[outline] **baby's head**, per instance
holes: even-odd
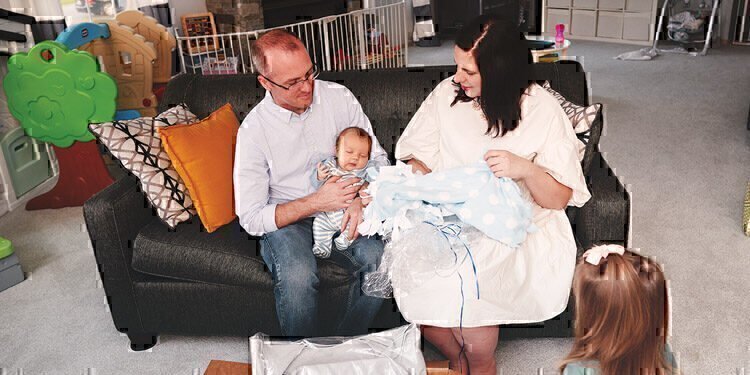
[[[666,282],[661,267],[651,259],[626,250],[616,244],[594,247],[584,255],[577,265],[573,282],[573,291],[575,298],[575,341],[573,349],[564,362],[587,360],[598,360],[603,370],[602,374],[639,373],[637,369],[645,363],[647,368],[666,367],[663,356],[669,322],[668,317],[669,311]]]
[[[370,152],[372,144],[372,140],[369,134],[364,129],[357,127],[350,127],[343,130],[339,135],[336,142],[336,155],[338,164],[341,169],[348,171],[356,170],[364,168],[369,160]]]

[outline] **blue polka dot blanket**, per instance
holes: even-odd
[[[405,231],[425,222],[435,225],[442,225],[444,217],[455,215],[462,226],[472,226],[491,238],[513,247],[518,247],[525,240],[527,233],[535,230],[532,220],[532,206],[522,195],[520,188],[511,178],[496,178],[484,161],[479,161],[474,164],[462,167],[433,172],[426,175],[414,174],[409,166],[401,162],[394,166],[386,166],[379,169],[369,168],[368,175],[372,181],[366,191],[372,198],[371,203],[364,209],[364,220],[359,226],[359,232],[364,235],[381,234],[384,238],[394,241]]]

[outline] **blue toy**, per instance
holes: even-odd
[[[96,39],[101,38],[106,39],[110,37],[110,33],[107,24],[84,23],[80,23],[63,31],[56,39],[56,41],[65,45],[71,50],[75,49]]]

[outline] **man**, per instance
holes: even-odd
[[[361,294],[361,273],[376,270],[383,252],[383,242],[376,238],[357,237],[356,229],[362,217],[362,201],[357,192],[356,179],[331,178],[316,191],[312,182],[317,163],[334,154],[337,134],[346,127],[355,126],[365,129],[374,139],[370,158],[377,165],[388,165],[387,156],[373,134],[370,123],[353,94],[342,85],[316,80],[318,73],[301,41],[295,36],[283,30],[275,30],[265,34],[254,43],[251,51],[259,82],[266,90],[266,96],[245,118],[238,132],[234,172],[235,206],[241,224],[248,233],[261,236],[261,255],[273,274],[277,313],[283,334],[287,336],[316,336],[319,282],[316,259],[312,251],[313,243],[312,226],[314,214],[345,209],[342,230],[350,223],[349,238],[356,239],[346,251],[332,251],[330,259],[348,270],[352,278],[344,317],[337,325],[336,334],[351,335],[364,333],[382,304],[382,300]]]

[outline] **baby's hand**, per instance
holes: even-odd
[[[319,162],[317,166],[317,177],[318,181],[322,181],[326,179],[330,176],[330,169],[327,165],[322,162]]]
[[[361,199],[362,206],[365,207],[371,203],[372,201],[372,196],[363,190],[359,192],[359,195]]]

